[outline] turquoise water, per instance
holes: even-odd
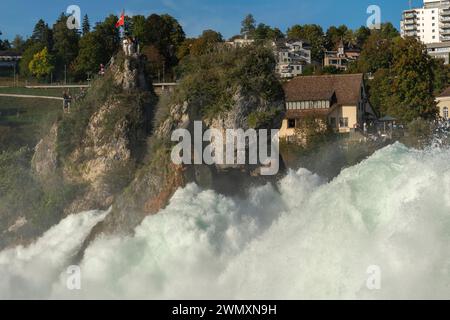
[[[419,152],[396,143],[379,151],[364,162],[346,169],[330,183],[304,169],[289,173],[280,183],[278,193],[270,185],[254,189],[246,200],[236,200],[190,185],[177,191],[168,207],[157,215],[149,217],[137,228],[134,236],[98,239],[89,247],[81,264],[81,290],[68,291],[66,268],[93,226],[106,216],[107,212],[88,212],[69,217],[28,248],[15,248],[0,253],[0,298],[30,297],[75,299],[84,298],[211,299],[217,298],[276,299],[383,299],[450,298],[450,151],[437,148]],[[374,265],[379,271],[378,278],[379,286],[375,289],[368,284]]]

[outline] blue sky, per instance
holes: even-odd
[[[398,29],[401,12],[409,6],[408,0],[261,0],[128,0],[124,1],[110,0],[18,0],[7,1],[1,0],[0,9],[0,29],[3,33],[2,37],[11,39],[17,34],[28,36],[39,18],[43,18],[48,24],[53,24],[57,17],[70,5],[79,5],[82,15],[88,14],[92,22],[100,21],[110,13],[119,14],[123,8],[131,14],[169,13],[178,19],[189,36],[197,36],[205,29],[213,29],[219,31],[226,37],[239,33],[241,20],[248,13],[252,13],[257,21],[278,27],[283,31],[293,24],[316,23],[326,28],[331,25],[346,24],[354,29],[365,23],[368,16],[366,12],[368,6],[372,4],[379,5],[382,11],[382,20],[392,22]],[[421,5],[422,1],[414,0],[412,5]]]

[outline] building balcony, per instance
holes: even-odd
[[[416,31],[405,31],[404,34],[405,36],[410,37],[416,37],[418,35]]]
[[[417,22],[418,21],[414,18],[410,19],[404,19],[403,22],[404,25],[415,25]]]
[[[450,29],[450,22],[448,23],[441,23],[440,26],[441,30],[443,30]]]
[[[450,8],[445,8],[447,9],[441,9],[440,15],[442,16],[440,17],[449,17],[450,15]]]
[[[417,26],[415,25],[406,25],[402,28],[406,31],[415,31],[417,30]]]
[[[450,41],[450,36],[445,36],[441,35],[440,40],[443,42]]]
[[[450,36],[450,29],[441,29],[441,30],[440,32],[442,36]]]
[[[440,18],[440,22],[444,23],[446,22],[450,22],[450,16],[441,16]]]
[[[416,17],[416,13],[414,12],[406,12],[403,14],[404,20],[409,19],[415,19]]]

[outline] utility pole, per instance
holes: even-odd
[[[67,85],[67,66],[65,63],[64,69],[65,67],[64,72],[64,84]]]
[[[163,74],[162,75],[163,79],[163,83],[165,83],[165,63],[163,63]]]
[[[14,62],[14,85],[12,86],[16,87],[16,62]]]

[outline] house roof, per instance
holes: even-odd
[[[0,56],[5,57],[5,56],[10,57],[8,56],[15,57],[20,57],[21,55],[21,54],[16,52],[10,51],[0,51]]]
[[[439,95],[437,96],[439,97],[450,97],[450,87],[448,87]]]
[[[334,75],[312,76],[302,76],[293,79],[284,85],[284,89],[286,100],[287,102],[302,101],[306,101],[329,100],[336,93],[336,104],[347,105],[358,104],[360,97],[360,89],[363,82],[363,74],[350,74],[348,75]]]

